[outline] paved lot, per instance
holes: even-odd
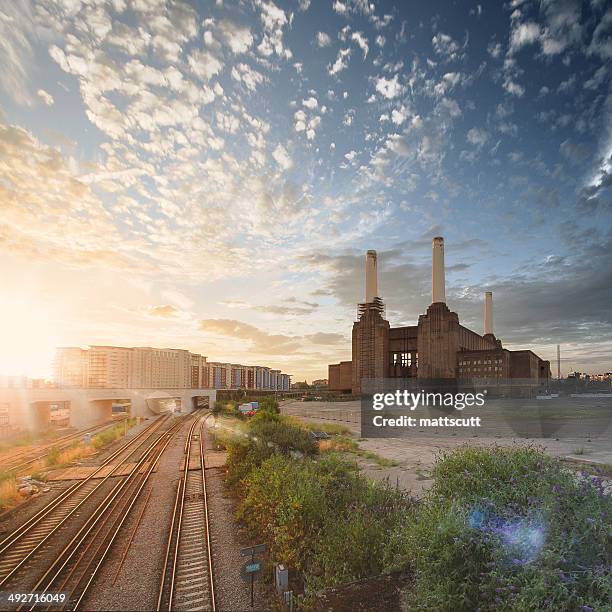
[[[612,401],[605,399],[599,422],[589,426],[583,431],[576,431],[566,428],[569,434],[563,437],[563,430],[555,433],[556,437],[532,437],[528,439],[514,436],[512,430],[500,422],[499,429],[491,428],[491,432],[499,431],[489,436],[458,435],[443,430],[438,433],[415,431],[410,437],[398,438],[374,438],[360,439],[360,447],[387,459],[397,461],[399,466],[382,469],[373,462],[360,460],[360,464],[366,473],[377,479],[385,479],[420,496],[430,483],[428,473],[438,454],[464,444],[512,446],[518,444],[534,444],[542,447],[546,452],[558,457],[598,464],[612,465],[612,440],[610,422],[612,411]],[[348,426],[357,438],[360,434],[360,401],[344,402],[296,402],[284,404],[281,409],[283,413],[323,423],[336,423]],[[571,409],[563,404],[560,409],[569,411],[568,419],[573,419]],[[586,421],[577,410],[577,420]],[[587,430],[597,431],[591,435]]]

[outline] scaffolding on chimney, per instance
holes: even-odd
[[[366,311],[373,311],[379,314],[383,318],[385,318],[385,306],[383,301],[380,297],[375,297],[372,302],[367,302],[358,304],[357,314],[359,319],[360,319]]]

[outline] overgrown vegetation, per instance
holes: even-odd
[[[343,459],[335,452],[321,452],[307,429],[291,420],[274,413],[260,413],[249,423],[249,437],[226,441],[228,452],[228,483],[235,488],[241,499],[238,514],[252,532],[269,544],[273,559],[286,564],[300,573],[310,593],[321,587],[369,576],[383,571],[386,557],[386,534],[404,518],[412,503],[404,493],[385,484],[370,482],[358,472],[354,463]],[[346,450],[354,450],[356,444],[351,438],[342,438],[352,443]]]
[[[441,457],[432,471],[434,485],[418,510],[414,523],[393,532],[390,559],[391,566],[413,565],[417,574],[414,587],[408,590],[408,608],[417,610],[446,609],[472,610],[605,610],[612,599],[609,540],[611,501],[600,478],[584,473],[578,476],[538,449],[521,447],[509,449],[463,447]]]
[[[348,435],[352,432],[348,426],[334,423],[326,423],[307,421],[291,417],[286,417],[287,421],[310,431],[321,431],[333,436],[340,435]]]
[[[268,543],[272,561],[286,563],[303,581],[308,600],[317,589],[395,570],[406,571],[406,607],[410,610],[496,611],[559,610],[604,610],[612,598],[609,549],[610,499],[600,478],[584,472],[579,476],[536,448],[492,448],[462,447],[439,457],[432,471],[433,487],[420,503],[385,483],[372,483],[338,453],[354,450],[355,441],[341,435],[321,443],[319,449],[304,429],[284,417],[272,414],[254,419],[248,425],[249,437],[228,440],[228,481],[240,497],[238,516],[257,537]]]
[[[15,477],[11,476],[0,481],[0,509],[3,510],[17,504],[22,498],[18,491]]]
[[[127,431],[137,423],[136,418],[130,418],[121,422],[108,429],[106,429],[94,436],[91,440],[91,444],[95,450],[99,450],[114,442],[125,435]]]
[[[97,434],[87,443],[80,441],[73,442],[70,446],[63,448],[52,446],[44,458],[30,465],[30,475],[34,480],[43,481],[47,479],[47,472],[51,469],[55,469],[67,467],[78,461],[91,456],[103,448],[116,441],[126,434],[129,429],[136,425],[137,419],[129,418]],[[24,498],[18,491],[15,470],[0,470],[0,509],[4,510],[14,506]]]
[[[46,457],[46,467],[59,468],[66,467],[79,460],[87,457],[93,455],[98,447],[93,446],[93,444],[84,444],[80,442],[75,442],[69,447],[62,449],[54,447],[50,450]]]

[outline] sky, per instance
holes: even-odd
[[[496,333],[508,348],[530,348],[552,361],[561,343],[563,373],[612,371],[612,8],[603,1],[411,2],[336,0],[166,2],[162,0],[0,0],[0,373],[49,377],[54,347],[99,344],[185,348],[219,361],[268,365],[292,374],[294,380],[327,377],[327,364],[350,358],[350,335],[358,301],[363,301],[364,251],[375,248],[379,255],[379,290],[392,326],[415,324],[431,301],[431,237],[445,237],[447,303],[464,324],[481,333],[483,292],[493,290]]]

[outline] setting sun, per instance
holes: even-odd
[[[58,337],[52,326],[49,316],[41,307],[40,302],[27,295],[5,297],[0,304],[0,336],[1,340],[0,361],[0,371],[3,375],[20,376],[28,376],[36,378],[50,378],[53,355],[55,347],[58,343]]]

